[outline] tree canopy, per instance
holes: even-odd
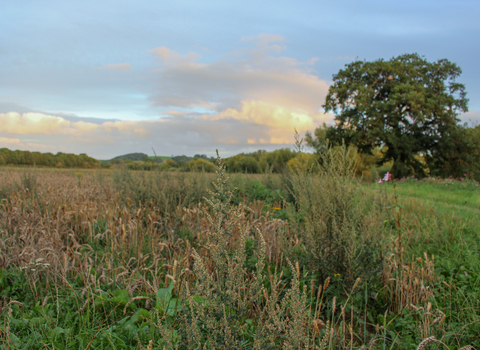
[[[100,162],[97,160],[83,153],[79,155],[58,152],[55,156],[51,153],[45,153],[35,152],[16,150],[14,151],[7,148],[0,148],[0,165],[18,165],[56,167],[64,168],[65,167],[90,168],[100,167]]]
[[[386,61],[382,59],[371,62],[355,60],[333,76],[333,84],[330,88],[323,107],[326,112],[333,112],[335,116],[335,125],[327,128],[325,137],[335,144],[339,144],[344,140],[346,144],[354,144],[363,153],[371,153],[374,148],[381,147],[383,154],[380,163],[393,161],[392,173],[397,177],[415,174],[424,175],[426,168],[442,166],[438,160],[443,150],[447,148],[458,125],[458,113],[468,111],[468,102],[464,85],[456,82],[456,78],[461,74],[461,70],[456,64],[444,59],[431,63],[417,54],[405,54]]]

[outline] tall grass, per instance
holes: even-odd
[[[212,178],[204,172],[195,173],[195,176],[189,176],[186,174],[174,174],[170,172],[164,172],[160,171],[150,172],[143,171],[135,172],[129,170],[125,167],[115,170],[112,177],[115,189],[122,203],[129,205],[139,206],[151,203],[162,212],[169,213],[173,211],[178,207],[188,207],[195,203],[199,203],[207,194]]]
[[[136,349],[140,348],[313,349],[409,349],[442,346],[456,350],[469,343],[478,347],[479,309],[477,249],[475,224],[441,216],[427,203],[401,197],[404,256],[401,261],[396,260],[397,234],[392,224],[391,197],[358,184],[349,174],[351,156],[348,149],[333,149],[318,171],[275,176],[239,177],[228,179],[220,163],[216,177],[201,173],[189,175],[95,172],[82,171],[81,177],[74,171],[37,171],[33,173],[0,169],[0,187],[4,192],[0,209],[0,349]],[[266,202],[280,192],[283,203]]]
[[[195,261],[193,271],[197,279],[192,287],[186,284],[182,299],[188,307],[173,329],[163,330],[166,347],[171,348],[179,347],[187,349],[199,348],[220,349],[236,349],[243,348],[264,349],[275,349],[281,347],[287,349],[314,348],[314,342],[310,339],[314,329],[305,328],[308,324],[313,325],[313,315],[308,313],[306,289],[300,290],[300,271],[289,264],[294,275],[290,288],[286,288],[286,294],[281,298],[280,281],[275,275],[268,291],[263,283],[266,278],[264,266],[266,261],[266,244],[261,233],[257,230],[256,234],[261,242],[259,249],[255,255],[257,262],[253,270],[249,273],[247,266],[246,242],[250,234],[250,224],[243,219],[248,208],[241,206],[232,206],[233,193],[227,187],[228,178],[221,160],[218,156],[217,180],[207,202],[212,212],[205,212],[209,224],[205,246],[207,253],[202,256],[194,249],[193,256]],[[240,232],[238,241],[234,243],[232,233],[237,225]]]

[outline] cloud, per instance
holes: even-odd
[[[154,120],[126,121],[122,120],[108,121],[96,124],[85,120],[76,121],[55,130],[48,128],[50,119],[46,117],[61,118],[43,114],[39,120],[46,121],[46,126],[37,126],[35,131],[44,131],[29,135],[16,133],[17,129],[0,130],[0,142],[7,140],[6,146],[14,144],[16,148],[34,150],[37,144],[42,151],[59,152],[86,153],[99,159],[108,159],[125,153],[138,152],[150,153],[152,146],[160,155],[183,154],[192,155],[196,153],[214,154],[215,149],[219,149],[223,156],[258,150],[259,148],[271,150],[280,147],[288,147],[294,143],[294,127],[301,132],[313,128],[323,120],[328,119],[329,115],[323,114],[311,115],[305,112],[291,110],[285,107],[254,100],[245,100],[239,108],[226,109],[218,113],[196,114],[173,114]]]
[[[189,114],[189,112],[173,110],[168,110],[162,113],[162,114],[170,116],[184,116]]]
[[[329,86],[327,82],[318,78],[313,69],[316,59],[315,57],[303,62],[291,57],[282,56],[278,54],[285,49],[284,38],[278,35],[266,34],[261,34],[255,37],[248,37],[242,38],[242,42],[254,43],[246,49],[230,52],[221,59],[208,63],[200,62],[201,56],[195,53],[190,53],[183,55],[166,47],[159,47],[149,51],[159,58],[159,67],[153,74],[151,78],[156,87],[150,91],[149,99],[155,106],[171,109],[179,108],[186,109],[193,109],[211,104],[217,113],[230,108],[237,108],[241,105],[241,101],[254,100],[280,106],[294,110],[299,110],[314,113],[318,112],[328,92]]]
[[[243,101],[241,110],[239,111],[235,109],[228,109],[215,116],[211,116],[217,119],[230,117],[238,120],[245,121],[249,123],[263,125],[273,127],[285,128],[291,130],[295,127],[300,130],[308,130],[314,127],[314,119],[306,112],[295,112],[285,107],[271,104],[261,101]]]
[[[310,113],[300,110],[294,111],[284,106],[267,103],[262,101],[249,100],[247,101],[242,101],[242,107],[238,109],[229,108],[218,114],[211,114],[203,115],[201,118],[205,120],[217,121],[227,119],[234,119],[242,124],[245,131],[244,135],[241,134],[242,127],[236,134],[246,139],[248,144],[264,144],[268,143],[277,144],[292,144],[294,129],[299,132],[303,132],[314,129],[319,123],[327,121],[332,118],[330,114],[319,113]],[[253,138],[249,136],[251,129],[260,126],[264,127],[264,133],[261,137]]]
[[[62,132],[64,128],[70,126],[70,122],[61,117],[31,112],[20,114],[16,112],[9,112],[7,113],[0,113],[0,131],[18,134],[36,134],[34,133],[49,134]]]
[[[179,122],[189,123],[187,127],[194,125],[201,130],[201,126],[211,123],[215,126],[219,134],[212,134],[209,139],[225,145],[241,145],[292,144],[294,128],[301,132],[312,130],[322,122],[327,122],[333,116],[321,112],[321,106],[328,92],[329,84],[316,75],[313,67],[318,58],[314,57],[306,61],[301,61],[281,54],[286,48],[284,36],[272,34],[261,34],[254,37],[243,37],[240,41],[249,44],[247,48],[230,52],[220,59],[208,63],[202,62],[202,56],[193,52],[183,55],[167,47],[159,47],[149,51],[159,59],[159,66],[152,76],[155,88],[151,90],[149,98],[154,105],[165,109],[161,123],[166,128],[171,128]],[[150,130],[151,134],[156,126],[151,124]],[[235,129],[230,131],[233,124]]]
[[[102,131],[109,133],[118,132],[124,135],[126,134],[130,134],[141,139],[143,139],[148,136],[152,135],[151,131],[151,127],[152,121],[116,121],[112,122],[106,122],[101,125]]]
[[[194,52],[183,54],[163,46],[148,51],[157,59],[155,69],[145,71],[145,83],[141,89],[148,94],[150,104],[159,115],[158,120],[103,120],[96,118],[84,118],[67,114],[59,116],[39,113],[15,113],[0,114],[0,137],[17,138],[28,147],[34,144],[57,151],[89,154],[100,159],[108,159],[121,154],[136,152],[150,153],[152,147],[161,155],[203,153],[212,155],[217,148],[224,156],[261,149],[271,150],[280,147],[290,147],[294,142],[294,127],[301,133],[315,128],[322,122],[330,120],[332,116],[321,111],[321,106],[328,91],[329,84],[317,76],[314,70],[315,57],[302,61],[281,54],[286,48],[286,40],[281,35],[261,34],[255,37],[245,37],[240,40],[246,48],[230,52],[221,58],[208,62],[200,55]],[[104,69],[128,70],[132,67],[127,64],[104,65]],[[28,139],[17,135],[29,134]]]
[[[10,138],[0,137],[0,146],[5,145],[18,144],[20,143],[20,139],[15,138],[17,139]]]
[[[179,66],[181,65],[186,66],[195,64],[195,60],[202,57],[201,55],[192,52],[187,54],[183,56],[177,52],[170,49],[166,47],[158,47],[154,49],[148,51],[160,58],[163,63],[168,65]]]
[[[79,130],[84,131],[91,131],[96,129],[100,126],[97,124],[92,123],[88,122],[81,121],[73,123],[73,126]]]
[[[117,70],[125,72],[130,72],[132,67],[132,65],[128,63],[119,63],[117,64],[108,64],[101,67],[101,68],[113,70]]]

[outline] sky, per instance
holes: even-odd
[[[214,155],[216,149],[225,157],[244,152],[292,147],[295,129],[302,134],[322,124],[332,122],[333,116],[322,109],[333,75],[356,59],[365,60],[389,59],[405,53],[418,53],[431,62],[445,58],[462,68],[463,74],[456,80],[466,86],[470,112],[460,115],[462,122],[480,123],[480,4],[477,0],[393,1],[378,0],[302,1],[224,1],[204,0],[200,1],[46,0],[0,1],[0,148],[48,152],[85,153],[97,159],[109,159],[122,154],[138,152],[168,156],[201,154]]]

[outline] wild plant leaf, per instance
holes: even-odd
[[[156,308],[159,312],[164,313],[168,308],[171,298],[172,300],[173,282],[171,282],[168,288],[162,288],[158,289],[157,293]]]
[[[136,314],[134,314],[123,326],[124,329],[128,329],[129,328],[138,321],[139,321],[139,316]]]
[[[204,304],[203,303],[205,299],[205,298],[198,296],[193,296],[193,300],[198,303],[200,304]]]
[[[101,294],[95,298],[94,303],[96,307],[102,307],[106,305],[108,300],[109,300],[109,295],[106,293],[105,292],[101,292]]]
[[[176,298],[172,298],[170,301],[166,310],[166,314],[171,317],[175,316],[175,313],[181,309],[181,304],[182,306],[181,300],[180,300]]]
[[[61,327],[57,327],[52,330],[54,336],[59,336],[57,335],[68,333],[68,329],[67,331]]]
[[[119,305],[123,307],[125,307],[130,300],[130,296],[127,290],[123,289],[121,290],[116,290],[114,294],[114,296],[111,300],[115,305]],[[131,304],[129,306],[130,309],[133,309],[135,305]]]
[[[140,320],[146,319],[150,319],[151,317],[151,313],[148,311],[144,309],[137,309],[134,313],[140,317]]]

